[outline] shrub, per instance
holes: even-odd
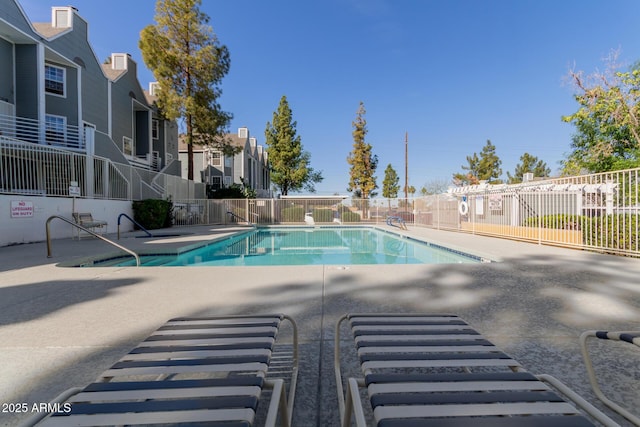
[[[332,222],[333,220],[333,212],[331,209],[327,208],[314,208],[312,212],[313,218],[315,222]]]
[[[173,212],[173,204],[170,200],[150,199],[138,201],[132,201],[132,207],[135,221],[148,230],[162,228],[167,228],[172,226]]]
[[[638,239],[638,229],[640,217],[634,214],[612,214],[600,217],[595,217],[588,219],[588,225],[585,229],[584,237],[586,244],[607,248],[611,248],[621,250],[636,250]]]
[[[343,222],[360,222],[361,218],[359,214],[354,212],[348,211],[343,211],[341,218],[342,223]]]
[[[282,222],[304,222],[304,214],[305,214],[303,206],[294,206],[292,207],[283,208],[281,212],[282,214]]]
[[[570,214],[557,214],[553,215],[548,215],[540,217],[530,217],[525,220],[523,226],[536,227],[540,226],[544,228],[570,230],[580,230],[584,228],[583,225],[586,220],[585,216]]]

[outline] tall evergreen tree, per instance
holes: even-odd
[[[398,194],[400,188],[399,183],[399,177],[397,173],[390,163],[385,170],[385,176],[383,182],[382,196],[388,199],[396,198]],[[388,200],[389,206],[390,209],[390,200]]]
[[[297,122],[292,120],[292,111],[288,103],[286,96],[282,96],[277,111],[273,113],[273,123],[267,122],[265,133],[266,143],[271,175],[271,182],[276,185],[282,195],[286,195],[291,191],[299,191],[304,188],[311,192],[315,192],[314,183],[321,182],[323,178],[321,174],[310,167],[310,154],[303,150],[300,136],[296,134]]]
[[[468,171],[466,172],[453,174],[453,178],[455,185],[472,185],[477,184],[481,181],[486,181],[493,184],[502,182],[499,178],[502,173],[501,165],[501,161],[495,152],[496,148],[488,139],[479,156],[476,152],[471,156],[466,157],[468,165],[463,165],[462,169]]]
[[[366,111],[362,100],[356,114],[356,120],[352,122],[353,128],[352,136],[354,140],[353,149],[349,154],[347,161],[350,166],[350,179],[347,191],[360,194],[362,199],[367,199],[375,195],[374,191],[377,187],[375,172],[377,167],[378,160],[377,156],[372,154],[372,146],[365,141],[367,130],[365,117]]]
[[[551,174],[551,170],[547,166],[545,162],[528,153],[524,153],[520,158],[521,163],[517,164],[513,176],[507,171],[508,182],[509,184],[520,183],[523,181],[523,175],[526,173],[533,173],[535,177],[547,177]]]
[[[170,119],[183,118],[186,126],[186,140],[188,147],[188,179],[193,180],[193,144],[208,144],[215,145],[226,152],[234,152],[233,148],[223,138],[232,116],[221,109],[218,100],[221,95],[220,82],[228,72],[230,65],[230,56],[227,47],[220,44],[209,23],[209,16],[200,11],[201,0],[156,0],[155,23],[142,29],[139,44],[145,63],[152,71],[159,84],[158,105],[165,116]]]

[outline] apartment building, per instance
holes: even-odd
[[[143,91],[137,77],[137,65],[127,53],[115,53],[103,62],[96,55],[88,39],[88,24],[73,6],[52,7],[51,22],[31,23],[17,0],[0,0],[0,136],[6,140],[19,141],[54,147],[104,158],[120,164],[131,165],[151,171],[162,171],[179,177],[177,124],[162,119],[153,103],[153,91]]]
[[[218,149],[204,146],[193,146],[194,160],[194,181],[208,183],[214,189],[228,187],[234,184],[242,185],[255,190],[259,198],[271,198],[269,165],[267,153],[263,146],[257,144],[257,139],[251,136],[248,127],[240,127],[236,133],[227,134],[225,138],[232,145],[238,148],[238,153],[233,156],[226,155]],[[182,166],[182,176],[187,177],[187,146],[181,138],[179,153]]]

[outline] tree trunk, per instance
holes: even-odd
[[[186,120],[187,134],[188,160],[188,180],[193,181],[194,173],[193,149],[192,140],[192,130],[191,115],[187,115]]]

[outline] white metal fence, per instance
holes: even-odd
[[[9,194],[23,194],[60,197],[69,197],[72,184],[80,189],[78,197],[121,200],[139,200],[149,198],[171,199],[196,198],[205,198],[204,186],[178,177],[114,162],[108,159],[96,156],[91,157],[84,154],[40,144],[18,141],[0,134],[0,193]]]
[[[482,185],[454,188],[449,193],[410,199],[295,199],[179,200],[174,203],[175,225],[206,224],[226,224],[246,221],[256,224],[330,224],[385,223],[389,216],[402,218],[406,224],[470,233],[633,256],[640,256],[640,201],[638,183],[640,179],[640,169],[622,171],[508,185]]]
[[[531,182],[513,185],[479,185],[455,188],[445,194],[409,199],[377,199],[371,200],[349,199],[269,199],[205,200],[205,186],[174,176],[112,162],[107,159],[41,144],[17,141],[2,134],[0,138],[0,193],[68,197],[72,183],[80,189],[79,197],[116,200],[171,199],[174,203],[174,221],[176,225],[209,224],[226,224],[246,221],[257,224],[351,224],[363,222],[384,223],[389,215],[402,218],[407,224],[587,249],[630,256],[640,256],[640,197],[639,193],[640,169],[636,169]]]
[[[56,119],[48,120],[44,122],[11,115],[0,114],[0,134],[8,138],[39,144],[82,150],[84,149],[84,139],[81,134],[81,130],[76,126],[68,125],[64,123],[59,123]]]

